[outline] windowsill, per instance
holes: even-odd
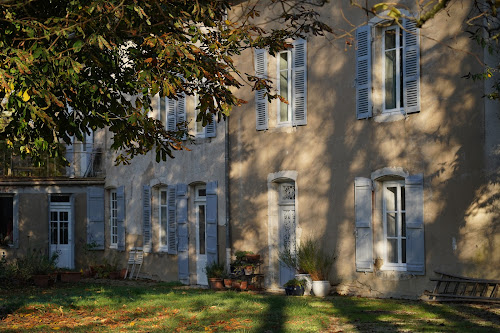
[[[167,254],[168,252],[168,247],[164,246],[165,247],[160,247],[158,251],[159,253],[163,253]]]
[[[296,130],[297,126],[292,126],[291,124],[289,125],[278,125],[267,130],[268,131],[272,133],[291,133],[296,132]]]
[[[407,267],[406,264],[385,264],[379,269],[382,271],[390,271],[405,272],[407,271]]]
[[[118,244],[112,244],[108,247],[111,249],[118,249]]]
[[[384,111],[374,116],[375,123],[376,122],[393,122],[403,120],[406,118],[406,114],[404,109],[399,109],[401,110],[396,110]]]

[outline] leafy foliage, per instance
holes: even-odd
[[[112,149],[119,151],[117,163],[126,163],[135,156],[154,150],[158,161],[173,157],[172,151],[185,148],[182,140],[186,132],[186,124],[179,124],[176,131],[167,131],[161,122],[148,116],[152,106],[151,97],[157,94],[175,99],[183,94],[199,96],[199,114],[197,119],[206,125],[216,113],[218,120],[227,117],[234,106],[244,103],[234,93],[242,84],[240,80],[246,76],[235,68],[232,58],[248,48],[267,47],[271,54],[292,46],[285,40],[311,34],[320,35],[331,29],[319,20],[314,8],[326,1],[286,0],[272,0],[270,6],[280,8],[280,14],[275,18],[282,28],[266,30],[254,23],[259,14],[255,4],[249,3],[235,20],[228,19],[226,13],[231,10],[233,1],[223,0],[201,1],[169,0],[148,0],[139,2],[134,0],[6,0],[0,2],[0,85],[1,96],[0,140],[6,140],[22,154],[37,157],[45,150],[54,156],[61,156],[58,143],[62,141],[69,144],[73,136],[80,140],[91,130],[107,127],[113,134]],[[248,74],[247,80],[260,88],[264,86],[270,91],[269,83]]]
[[[288,249],[279,252],[279,259],[283,264],[292,269],[295,269],[299,272],[310,274],[312,280],[316,281],[327,280],[331,269],[336,258],[335,253],[326,253],[319,243],[311,238],[309,238],[299,244],[296,254]]]

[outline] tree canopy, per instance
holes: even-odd
[[[286,40],[291,38],[304,37],[306,33],[320,35],[329,30],[328,26],[320,21],[314,9],[325,1],[271,0],[271,6],[279,6],[281,13],[275,18],[280,24],[278,29],[266,29],[251,22],[260,14],[254,5],[247,5],[237,21],[229,21],[226,15],[235,1],[219,0],[69,0],[0,0],[0,90],[2,99],[0,125],[0,140],[4,140],[21,154],[36,157],[45,152],[61,156],[60,142],[70,143],[72,137],[82,140],[89,131],[107,127],[113,134],[112,149],[119,151],[117,162],[127,163],[134,156],[154,150],[158,161],[172,157],[172,151],[182,149],[186,126],[181,124],[176,131],[167,131],[161,122],[148,116],[154,95],[176,99],[182,94],[199,96],[199,119],[205,126],[215,113],[219,119],[225,118],[234,106],[243,103],[233,92],[242,85],[241,77],[258,87],[269,84],[248,74],[240,73],[233,63],[233,58],[247,48],[266,47],[272,52],[291,47]]]
[[[270,0],[265,14],[278,13],[273,19],[277,24],[266,26],[256,25],[255,20],[260,14],[255,1],[210,0],[0,0],[0,138],[19,153],[36,158],[48,152],[51,156],[61,156],[61,142],[70,143],[73,136],[81,141],[92,129],[107,128],[113,133],[112,149],[119,151],[117,162],[126,163],[133,157],[154,150],[158,161],[173,157],[172,151],[185,148],[182,139],[186,133],[186,124],[180,124],[177,131],[167,131],[161,121],[147,117],[152,105],[151,96],[157,95],[175,99],[182,95],[199,95],[199,121],[206,125],[215,113],[218,120],[227,117],[234,106],[246,103],[236,95],[245,80],[256,89],[267,88],[269,98],[274,98],[269,82],[250,73],[240,73],[232,60],[247,48],[267,48],[271,54],[290,47],[289,40],[308,35],[321,35],[334,30],[319,19],[317,8],[329,0]],[[473,8],[467,20],[467,32],[483,46],[491,50],[498,47],[500,0],[473,0]],[[450,0],[419,1],[420,11],[411,17],[419,26],[456,3]],[[351,4],[374,16],[383,13],[396,20],[404,17],[401,11],[403,3],[382,2],[364,8],[365,1],[351,0]],[[500,64],[493,64],[483,72],[468,74],[471,79],[488,79],[499,70]],[[228,19],[227,13],[238,3],[244,3],[236,20]],[[500,83],[496,77],[490,98],[499,99]]]

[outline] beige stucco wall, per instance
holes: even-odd
[[[491,161],[484,151],[485,121],[485,104],[483,100],[483,83],[462,79],[463,75],[480,71],[481,67],[474,54],[482,59],[483,51],[461,31],[464,19],[469,11],[465,3],[450,7],[450,14],[440,14],[421,29],[420,50],[421,91],[420,95],[421,111],[394,122],[378,122],[376,117],[365,120],[355,120],[355,27],[368,21],[363,12],[350,6],[348,1],[330,3],[320,11],[323,20],[347,36],[339,38],[310,37],[307,41],[308,70],[307,125],[294,128],[275,128],[276,104],[269,105],[269,131],[256,131],[254,96],[248,86],[237,93],[249,103],[233,112],[229,120],[231,150],[230,193],[232,240],[234,250],[249,249],[263,254],[269,275],[276,265],[276,257],[269,258],[269,250],[277,240],[270,237],[268,198],[268,176],[279,171],[297,172],[297,235],[318,237],[327,249],[339,254],[330,280],[343,293],[353,293],[374,296],[394,296],[417,297],[432,286],[429,280],[435,270],[486,278],[500,278],[499,200],[485,173],[485,161]],[[419,277],[391,272],[357,273],[355,267],[354,204],[354,177],[371,177],[374,171],[387,167],[398,167],[410,174],[424,173],[424,212],[426,259],[426,275]],[[248,49],[237,64],[243,72],[253,72],[253,53]],[[274,58],[268,56],[268,74],[275,81],[276,66]],[[497,135],[490,127],[489,137]]]
[[[216,124],[217,132],[216,138],[207,138],[195,139],[194,143],[185,142],[188,150],[172,152],[175,158],[157,163],[155,153],[150,153],[144,156],[136,156],[129,165],[114,166],[114,157],[111,152],[106,165],[106,215],[105,222],[106,246],[105,255],[109,258],[116,256],[126,260],[128,253],[109,249],[110,240],[109,211],[109,190],[123,185],[125,190],[126,212],[125,224],[126,232],[126,249],[143,246],[142,215],[142,195],[143,185],[148,185],[152,187],[152,194],[158,194],[154,187],[181,184],[188,184],[188,210],[189,256],[190,283],[197,284],[195,241],[195,220],[193,200],[195,185],[214,181],[218,182],[218,243],[219,261],[224,263],[226,242],[225,236],[226,214],[225,195],[226,191],[225,164],[225,123],[222,121]],[[148,277],[166,281],[173,281],[178,280],[178,272],[177,255],[160,252],[158,242],[159,228],[156,204],[158,199],[154,197],[152,206],[153,252],[145,254],[144,263],[141,271]],[[194,107],[194,100],[193,96],[187,96],[186,107],[190,128],[193,127]],[[109,133],[101,133],[108,145],[105,149],[109,151],[111,140]]]

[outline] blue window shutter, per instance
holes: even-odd
[[[176,129],[177,122],[176,111],[176,103],[175,99],[169,98],[165,98],[166,100],[166,112],[167,116],[166,123],[166,127],[167,131],[175,131]]]
[[[417,275],[425,275],[425,255],[424,232],[423,209],[423,175],[420,174],[408,176],[405,180],[405,190],[406,226],[406,234],[407,239],[406,243],[407,261],[407,271]]]
[[[371,26],[367,25],[358,28],[356,31],[357,49],[356,47],[356,113],[357,119],[364,119],[372,116],[372,95],[371,50]]]
[[[300,39],[294,42],[294,47],[292,51],[293,64],[292,73],[292,99],[293,125],[295,126],[307,124],[307,45],[306,40]]]
[[[183,92],[182,94],[178,99],[176,102],[176,126],[181,123],[185,123],[187,119],[186,108],[186,96]],[[187,140],[187,136],[183,136],[183,140]],[[184,124],[179,128],[184,128]]]
[[[183,184],[178,184],[176,190],[176,214],[178,238],[178,269],[179,279],[181,283],[185,284],[189,284],[189,275],[188,236],[187,213],[188,213],[187,206],[188,193],[187,192],[187,185]]]
[[[207,241],[206,247],[207,251],[207,264],[218,261],[217,240],[217,181],[207,183],[206,188],[206,217],[207,229],[206,231]]]
[[[117,243],[118,250],[123,251],[125,250],[125,237],[126,239],[125,230],[125,199],[124,188],[125,187],[121,186],[116,189],[117,199],[117,219],[118,241],[118,245]]]
[[[266,89],[255,90],[256,119],[256,130],[264,130],[268,129],[268,101],[265,95]],[[267,78],[267,51],[264,49],[255,49],[255,68],[256,76],[260,78]]]
[[[152,237],[151,214],[151,188],[147,185],[143,185],[143,197],[142,195],[143,202],[143,252],[152,252]]]
[[[403,58],[403,87],[405,112],[408,113],[420,112],[420,67],[419,30],[413,20],[404,19],[403,24],[404,28],[403,33],[403,41],[404,45]]]
[[[167,226],[168,232],[167,236],[168,248],[168,253],[173,254],[177,254],[177,237],[176,206],[176,186],[168,186],[167,191],[167,218],[168,228]]]
[[[213,116],[211,117],[212,121],[206,125],[205,130],[205,137],[209,138],[214,137],[216,137],[216,122],[215,115],[211,115]]]
[[[372,182],[369,178],[355,177],[355,219],[356,251],[356,271],[369,272],[373,271],[373,245],[372,222]]]
[[[87,190],[87,244],[95,243],[97,245],[96,250],[100,250],[104,249],[105,236],[104,235],[105,226],[104,219],[104,189],[97,187],[88,187]]]

